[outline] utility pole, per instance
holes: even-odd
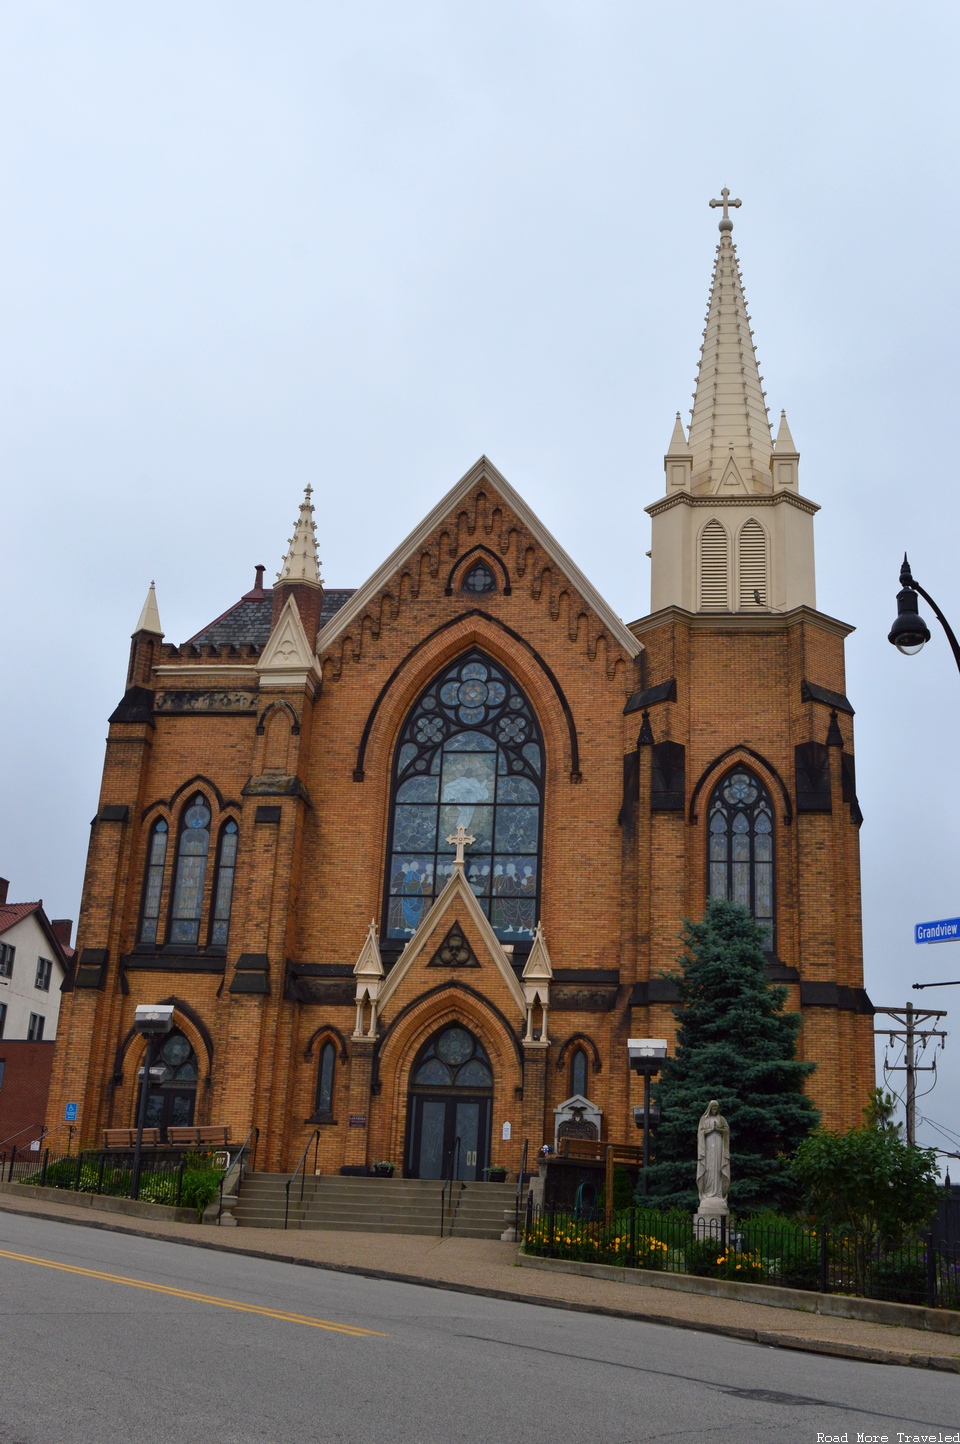
[[[896,1022],[904,1024],[902,1028],[874,1029],[875,1036],[904,1039],[905,1047],[904,1064],[891,1067],[887,1071],[904,1071],[906,1075],[905,1106],[906,1116],[906,1142],[912,1147],[916,1141],[916,1073],[924,1071],[935,1072],[935,1062],[924,1066],[917,1064],[916,1050],[918,1039],[923,1045],[930,1038],[942,1040],[947,1036],[945,1031],[934,1029],[923,1029],[922,1024],[948,1016],[943,1010],[919,1010],[908,1002],[905,1007],[876,1007],[875,1013],[891,1017]]]

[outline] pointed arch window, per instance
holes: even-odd
[[[331,1118],[333,1113],[336,1054],[336,1049],[333,1041],[326,1041],[319,1052],[315,1114],[317,1118]]]
[[[766,538],[762,525],[752,517],[746,521],[740,530],[738,544],[739,608],[749,610],[767,606],[767,557]]]
[[[729,550],[727,534],[721,522],[715,518],[708,522],[701,533],[700,544],[700,610],[727,611],[729,606],[728,557]]]
[[[572,1054],[570,1066],[570,1096],[580,1095],[586,1097],[587,1093],[588,1064],[587,1055],[584,1049],[578,1047]]]
[[[229,930],[238,846],[238,824],[230,818],[221,830],[213,897],[213,909],[210,934],[211,946],[226,946]]]
[[[198,793],[189,802],[182,815],[178,846],[176,870],[171,911],[170,942],[184,946],[198,945],[210,836],[209,828],[211,813],[205,797]]]
[[[169,834],[167,821],[160,819],[153,826],[149,836],[145,874],[139,937],[141,943],[155,943],[157,939],[166,854]]]
[[[772,953],[775,943],[774,822],[770,795],[758,777],[750,770],[739,766],[727,774],[713,791],[708,808],[708,853],[709,897],[731,900],[745,907],[765,933],[765,948]]]
[[[412,934],[453,871],[454,848],[445,841],[461,823],[474,838],[466,857],[466,877],[499,938],[522,947],[532,939],[539,911],[544,756],[542,735],[532,708],[522,690],[502,666],[478,650],[472,650],[441,672],[419,697],[401,730],[393,765],[393,799],[385,892],[385,940],[405,940]]]

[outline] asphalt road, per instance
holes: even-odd
[[[721,1441],[725,1444],[817,1444],[818,1433],[889,1437],[960,1427],[960,1380],[954,1375],[852,1362],[741,1343],[700,1333],[374,1280],[0,1213],[0,1442],[13,1444],[325,1444],[329,1441],[412,1441],[416,1444],[538,1444],[542,1441]]]

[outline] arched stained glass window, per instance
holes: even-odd
[[[571,1060],[570,1069],[570,1096],[576,1095],[587,1096],[587,1082],[588,1070],[587,1055],[584,1049],[579,1047],[574,1050]]]
[[[141,943],[155,943],[157,939],[164,871],[168,838],[168,825],[162,818],[154,824],[150,834],[145,875],[139,939]]]
[[[475,839],[466,853],[466,876],[500,939],[522,943],[532,937],[538,916],[544,755],[542,737],[533,710],[520,688],[502,667],[480,651],[471,651],[438,675],[417,701],[402,728],[394,760],[392,813],[386,885],[386,939],[408,939],[453,871],[454,848],[445,841],[461,823]]]
[[[205,877],[210,840],[209,825],[211,817],[209,806],[202,794],[196,794],[184,810],[181,822],[171,913],[170,942],[194,947],[198,943]]]
[[[464,1027],[454,1026],[446,1029],[428,1043],[419,1056],[411,1077],[411,1087],[468,1088],[491,1088],[493,1084],[490,1060],[481,1043]]]
[[[464,592],[476,594],[495,592],[497,588],[496,580],[490,567],[484,561],[478,561],[469,568],[462,581],[461,588]]]
[[[729,899],[745,907],[765,932],[767,950],[774,950],[775,927],[773,808],[769,794],[761,781],[749,769],[738,767],[721,780],[711,796],[708,812],[709,897]]]
[[[238,825],[232,818],[226,823],[221,832],[214,894],[210,941],[214,946],[226,946],[228,936],[236,865],[238,841]]]
[[[327,1041],[322,1045],[319,1056],[316,1103],[316,1114],[331,1117],[333,1110],[336,1051],[333,1041]]]

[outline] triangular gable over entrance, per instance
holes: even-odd
[[[488,459],[483,455],[327,624],[319,635],[317,645],[323,652],[362,615],[390,580],[478,484],[487,483],[498,492],[537,543],[577,590],[609,631],[611,637],[629,657],[637,657],[643,646],[584,575],[523,499]]]
[[[468,916],[485,949],[501,974],[521,1018],[526,1018],[527,1007],[523,991],[500,942],[467,881],[461,867],[455,867],[453,874],[429,911],[425,914],[382,988],[379,1003],[381,1015],[405,977],[433,939],[434,952],[444,947],[446,939],[442,934],[437,938],[438,931],[449,918],[448,926],[459,926],[458,919]],[[433,955],[427,955],[426,966],[430,965]]]

